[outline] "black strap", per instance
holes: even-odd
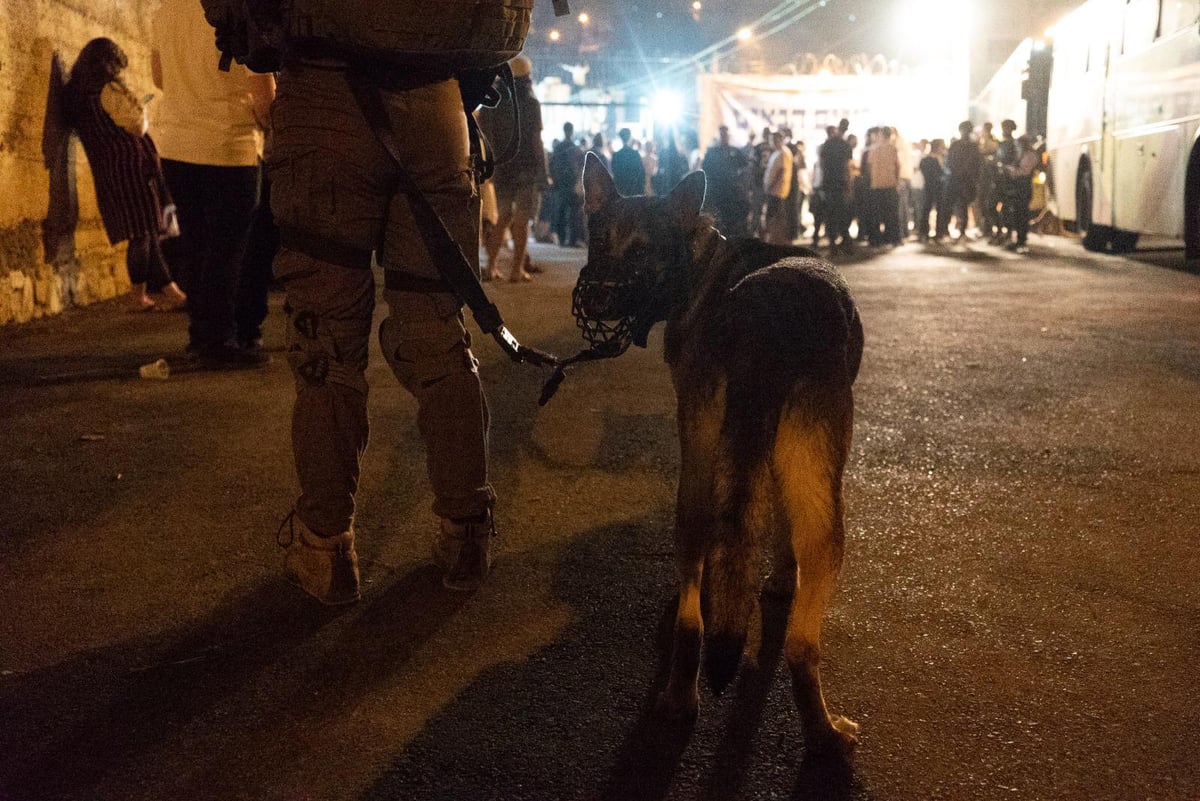
[[[552,355],[521,345],[505,326],[497,307],[489,301],[480,283],[478,274],[438,214],[404,166],[380,92],[360,71],[351,69],[347,74],[347,80],[358,105],[376,137],[395,163],[398,189],[406,195],[424,241],[447,285],[471,310],[473,316],[483,332],[492,335],[513,361],[540,365],[556,366],[559,360]]]
[[[284,223],[279,225],[280,246],[304,253],[325,262],[353,269],[370,270],[372,252],[326,238],[297,227]]]

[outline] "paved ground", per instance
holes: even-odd
[[[780,610],[767,603],[739,683],[722,699],[706,697],[694,730],[659,726],[647,702],[662,680],[673,594],[669,538],[677,460],[671,395],[657,330],[649,350],[574,371],[548,408],[535,406],[543,374],[507,363],[489,341],[477,347],[494,412],[493,460],[502,548],[493,578],[474,596],[448,593],[424,558],[433,524],[412,401],[394,386],[380,358],[372,364],[373,445],[367,455],[358,524],[366,598],[342,613],[317,609],[281,580],[273,534],[294,493],[287,439],[291,384],[281,357],[262,372],[176,374],[165,382],[133,379],[137,365],[179,350],[185,319],[176,315],[127,315],[102,305],[18,329],[0,329],[0,463],[6,501],[0,509],[0,792],[2,801],[216,799],[914,799],[1200,799],[1200,716],[1195,669],[1200,657],[1200,277],[1170,268],[1178,253],[1138,260],[1087,255],[1067,240],[1036,240],[1032,259],[978,247],[924,251],[914,246],[843,262],[867,326],[854,453],[849,471],[847,565],[825,629],[829,705],[864,726],[853,771],[833,774],[807,761],[778,653]],[[520,338],[564,354],[578,347],[568,296],[583,253],[537,248],[548,273],[531,286],[498,285],[491,291]],[[277,297],[268,345],[280,341]]]

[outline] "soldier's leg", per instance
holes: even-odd
[[[379,331],[383,351],[397,377],[418,401],[418,425],[426,447],[428,471],[434,495],[433,512],[442,519],[442,545],[452,541],[462,546],[463,556],[444,548],[436,551],[441,562],[452,562],[446,583],[457,588],[475,587],[487,572],[493,493],[487,477],[487,407],[458,300],[441,286],[440,271],[412,214],[407,197],[395,195],[388,212],[382,252],[390,314]],[[475,269],[477,260],[478,217],[471,211],[474,184],[470,166],[466,124],[456,82],[451,81],[385,96],[404,164]]]
[[[267,160],[272,186],[272,210],[280,228],[281,248],[275,262],[276,274],[287,293],[287,358],[294,374],[297,393],[292,422],[293,449],[301,493],[295,507],[301,533],[288,539],[287,571],[309,592],[327,603],[357,597],[357,571],[341,570],[353,562],[353,520],[360,465],[368,434],[365,372],[375,293],[370,256],[380,239],[391,188],[391,162],[357,108],[343,74],[329,69],[284,70],[273,109],[273,143]]]

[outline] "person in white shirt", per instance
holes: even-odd
[[[790,223],[786,200],[792,190],[793,160],[791,151],[786,145],[784,133],[776,131],[772,136],[773,151],[764,174],[763,188],[766,199],[766,214],[764,240],[769,243],[784,244],[792,243],[788,234]]]
[[[892,129],[886,126],[879,129],[875,143],[867,155],[870,178],[870,202],[873,212],[872,216],[882,227],[882,232],[877,225],[869,229],[869,240],[871,245],[898,245],[902,242],[899,227],[899,206],[898,191],[900,168],[898,150],[892,139]]]
[[[240,64],[225,73],[218,69],[219,54],[201,5],[193,0],[163,0],[153,20],[152,70],[164,96],[156,111],[164,173],[178,207],[180,230],[179,247],[189,299],[189,351],[207,368],[263,366],[270,360],[258,348],[242,348],[237,341],[235,309],[242,259],[259,199],[260,161],[274,87],[271,75],[256,75]]]

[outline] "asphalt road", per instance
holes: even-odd
[[[377,351],[370,371],[373,430],[361,487],[358,532],[365,599],[343,612],[318,608],[282,580],[274,533],[294,494],[288,437],[291,381],[280,353],[264,372],[176,374],[164,382],[134,378],[137,365],[178,352],[186,320],[180,315],[131,315],[105,304],[0,333],[0,752],[0,801],[217,799],[362,800],[754,799],[1183,801],[1200,797],[1200,288],[1200,277],[1171,268],[1179,254],[1133,260],[1084,254],[1074,242],[1034,238],[1034,255],[1024,258],[982,247],[863,253],[841,263],[865,319],[867,347],[857,389],[857,425],[847,484],[848,536],[845,570],[826,621],[824,675],[829,706],[863,725],[853,769],[836,772],[808,761],[778,650],[782,610],[766,602],[738,684],[719,700],[705,694],[695,727],[661,725],[648,710],[663,679],[674,593],[670,533],[677,462],[672,396],[657,329],[647,350],[573,371],[549,407],[535,406],[545,372],[507,363],[490,341],[476,343],[493,412],[492,461],[501,535],[495,573],[476,595],[447,592],[426,558],[434,526],[412,401],[395,385]],[[491,289],[518,337],[563,354],[579,347],[568,299],[583,253],[539,246],[533,254],[548,270],[532,284]],[[280,346],[280,298],[275,296],[268,345]]]

